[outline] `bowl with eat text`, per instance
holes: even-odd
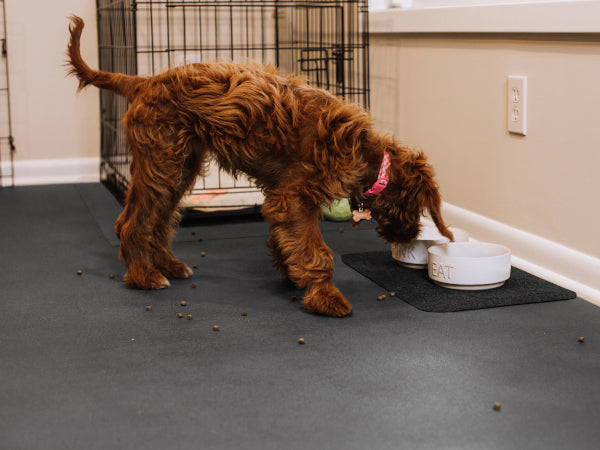
[[[445,288],[468,290],[479,290],[501,287],[510,276],[511,268],[511,252],[509,248],[496,244],[484,242],[451,242],[428,247],[428,276],[437,284]]]
[[[428,248],[433,245],[447,243],[451,240],[442,235],[434,225],[424,225],[416,239],[409,243],[400,243],[392,244],[392,256],[400,265],[411,268],[426,269],[428,261]],[[468,233],[464,230],[457,228],[450,227],[449,229],[454,235],[455,242],[463,242],[468,240]]]

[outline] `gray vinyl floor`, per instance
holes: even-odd
[[[169,289],[147,292],[130,289],[121,281],[126,268],[118,258],[118,244],[110,228],[121,208],[100,184],[0,188],[0,449],[545,449],[598,449],[600,441],[600,308],[581,299],[452,313],[425,313],[389,296],[383,302],[376,299],[383,290],[342,263],[341,254],[386,249],[370,226],[352,230],[348,224],[321,223],[323,236],[336,254],[336,284],[354,306],[353,316],[341,320],[306,313],[300,306],[301,294],[271,266],[266,246],[267,228],[263,222],[213,224],[180,228],[173,250],[186,264],[198,266],[190,280],[175,280]],[[501,404],[500,411],[493,410],[494,401]]]

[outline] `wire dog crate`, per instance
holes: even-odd
[[[311,84],[368,107],[369,102],[368,43],[368,0],[259,1],[255,0],[97,0],[100,69],[105,71],[149,75],[181,64],[219,60],[238,62],[252,61],[275,64],[282,74],[305,75]],[[121,121],[128,107],[127,100],[103,89],[101,97],[101,180],[119,200],[123,201],[129,182],[129,157]],[[207,175],[198,179],[194,189],[182,202],[182,207],[205,211],[226,210],[254,207],[262,203],[262,193],[246,178],[233,179],[211,165]]]
[[[0,111],[2,111],[0,118],[0,188],[14,185],[14,180],[13,157],[15,149],[12,133],[9,81],[8,68],[7,39],[6,26],[5,1],[1,0],[0,13],[2,16],[0,19],[0,49],[1,53],[0,60]]]

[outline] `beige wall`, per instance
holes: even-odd
[[[600,40],[599,36],[575,37],[510,35],[504,38],[491,35],[388,35],[376,34],[371,36],[371,108],[381,127],[392,132],[407,145],[425,150],[436,168],[444,199],[449,203],[599,258],[600,244],[597,231],[600,220],[600,77]],[[528,79],[528,133],[526,137],[509,135],[507,131],[506,79],[510,75],[526,75]]]
[[[75,92],[77,85],[75,79],[65,77],[65,53],[68,37],[66,17],[71,14],[80,15],[86,22],[81,51],[92,67],[97,67],[97,30],[95,20],[95,0],[23,1],[6,1],[6,7],[13,130],[17,152],[15,156],[15,162],[44,159],[99,157],[99,95],[91,89],[76,97]]]

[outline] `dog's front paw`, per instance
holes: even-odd
[[[153,271],[148,273],[142,274],[136,274],[130,271],[125,274],[124,279],[127,285],[140,289],[148,290],[151,289],[160,289],[165,288],[170,286],[169,280],[161,273],[157,271]]]
[[[316,286],[310,286],[307,290],[302,303],[306,310],[313,312],[328,315],[334,317],[344,317],[350,315],[352,311],[351,305],[333,284],[329,283]]]
[[[163,267],[159,267],[160,271],[168,278],[187,278],[194,274],[191,268],[185,264],[179,261],[174,261]]]

